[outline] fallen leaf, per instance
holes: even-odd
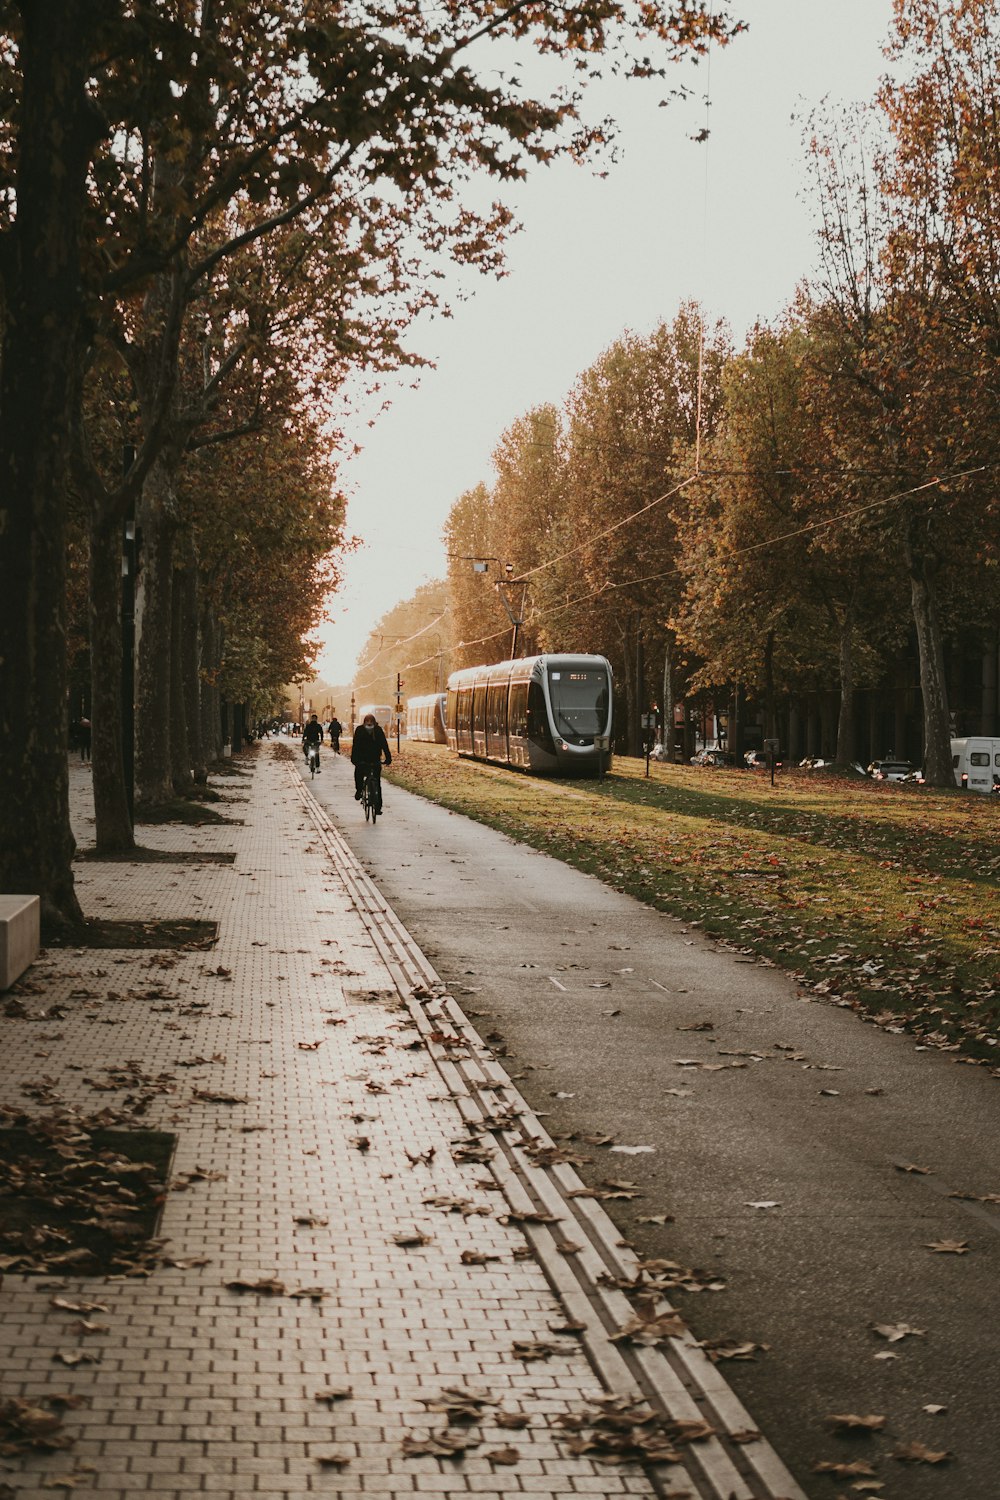
[[[896,1342],[907,1336],[924,1336],[925,1331],[904,1323],[894,1325],[878,1324],[871,1325],[873,1331],[890,1342]]]
[[[874,1476],[876,1471],[869,1462],[860,1460],[848,1463],[831,1461],[819,1461],[813,1465],[813,1473],[830,1473],[842,1478],[869,1476]]]
[[[760,1201],[752,1201],[746,1202],[744,1206],[748,1206],[760,1210],[769,1210],[781,1206],[780,1201],[770,1200],[764,1200]]]
[[[655,1148],[651,1146],[636,1146],[614,1145],[609,1148],[612,1153],[617,1153],[629,1155],[633,1155],[651,1153],[655,1152]]]
[[[317,1462],[324,1466],[341,1468],[345,1467],[351,1462],[354,1455],[340,1450],[331,1450],[330,1452],[315,1455]]]
[[[353,1396],[353,1388],[348,1386],[341,1387],[329,1387],[314,1393],[314,1400],[331,1405],[337,1401],[347,1399]]]
[[[397,1245],[404,1248],[424,1246],[432,1242],[432,1236],[428,1235],[419,1229],[414,1229],[407,1231],[401,1231],[393,1236],[393,1242]]]
[[[429,1410],[445,1414],[449,1425],[453,1423],[475,1423],[481,1421],[486,1413],[485,1408],[499,1405],[499,1400],[486,1390],[456,1386],[444,1388],[436,1397],[426,1398],[418,1398],[427,1406]]]
[[[100,1353],[91,1353],[78,1350],[59,1350],[54,1353],[52,1358],[72,1367],[82,1364],[99,1363],[101,1359]]]
[[[525,1413],[501,1411],[492,1416],[495,1425],[505,1429],[522,1430],[530,1425],[530,1417]]]
[[[509,1466],[518,1463],[520,1458],[519,1450],[511,1446],[506,1446],[501,1448],[488,1450],[481,1455],[493,1464]]]
[[[928,1175],[931,1173],[931,1169],[911,1163],[898,1163],[894,1163],[896,1170],[904,1173],[911,1174]]]
[[[522,1340],[515,1340],[511,1347],[515,1357],[527,1361],[531,1361],[539,1359],[547,1359],[554,1355],[567,1354],[575,1352],[575,1347],[567,1345],[559,1345],[544,1341]]]
[[[918,1462],[935,1465],[947,1462],[953,1458],[953,1454],[947,1450],[935,1451],[928,1448],[922,1442],[914,1441],[907,1444],[898,1446],[889,1456],[899,1462]]]
[[[409,1434],[403,1437],[401,1447],[405,1457],[432,1456],[461,1458],[467,1450],[480,1446],[480,1440],[464,1434],[455,1434],[445,1431],[430,1433],[425,1439],[418,1439]]]
[[[256,1292],[266,1295],[281,1295],[285,1293],[286,1289],[285,1283],[274,1278],[264,1278],[254,1282],[243,1280],[235,1280],[224,1284],[226,1289],[241,1293],[246,1292]]]
[[[84,1314],[95,1312],[108,1313],[111,1309],[106,1305],[101,1303],[86,1301],[73,1301],[59,1297],[54,1297],[49,1300],[51,1306],[61,1310]]]
[[[830,1415],[825,1418],[826,1424],[835,1430],[862,1432],[871,1432],[883,1430],[886,1420],[885,1416],[879,1415],[860,1416],[852,1413]]]
[[[947,1406],[939,1404],[925,1404],[922,1409],[929,1414],[942,1414],[948,1411]]]
[[[943,1240],[927,1243],[924,1247],[938,1253],[949,1253],[959,1255],[967,1254],[970,1248],[967,1241]]]
[[[482,1252],[466,1249],[461,1254],[461,1263],[467,1265],[485,1265],[491,1262],[497,1262],[503,1258],[499,1255],[486,1252]]]
[[[696,1346],[702,1348],[713,1363],[726,1359],[745,1360],[753,1359],[757,1351],[766,1352],[770,1346],[749,1341],[721,1340],[696,1341]]]

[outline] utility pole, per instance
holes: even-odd
[[[499,596],[513,627],[511,650],[511,660],[516,659],[518,635],[521,626],[526,619],[527,582],[522,580],[512,580],[510,576],[514,571],[514,565],[508,562],[503,566],[508,577],[497,581],[496,588]],[[520,595],[516,602],[513,593],[514,589],[520,589]]]
[[[396,711],[396,737],[397,755],[400,751],[400,729],[401,721],[403,680],[397,671],[396,680],[395,709]]]

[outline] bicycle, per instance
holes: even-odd
[[[311,777],[313,777],[319,772],[319,745],[315,742],[309,742],[307,749],[307,761]]]
[[[381,785],[380,766],[376,764],[369,767],[364,776],[361,801],[364,810],[366,821],[370,821],[374,824],[381,811]]]

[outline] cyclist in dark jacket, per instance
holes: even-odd
[[[317,772],[319,768],[319,747],[324,741],[324,729],[317,716],[314,712],[309,721],[305,726],[302,733],[302,742],[303,754],[308,762],[309,748],[315,743],[317,755]]]
[[[373,765],[376,769],[379,789],[376,810],[381,812],[381,767],[382,757],[387,767],[391,762],[391,755],[385,733],[371,713],[365,715],[362,723],[355,731],[352,743],[351,760],[354,766],[355,800],[361,800],[364,778]]]

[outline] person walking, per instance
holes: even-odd
[[[91,721],[86,717],[81,717],[78,728],[81,761],[89,762],[91,754],[92,730]]]
[[[383,757],[386,766],[391,765],[391,755],[385,733],[372,714],[368,713],[356,730],[352,741],[351,760],[354,767],[355,791],[355,800],[361,800],[365,777],[372,768],[376,769],[378,790],[375,811],[380,814],[382,810],[381,791],[381,765]]]

